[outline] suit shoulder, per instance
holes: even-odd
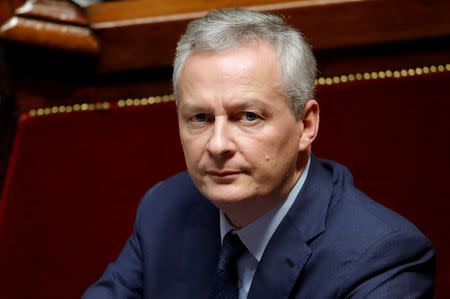
[[[331,160],[319,159],[321,167],[327,173],[327,181],[331,181],[332,186],[331,197],[327,213],[327,229],[333,223],[340,223],[340,226],[354,227],[354,229],[363,231],[367,230],[369,234],[388,234],[395,231],[401,231],[421,234],[421,232],[408,220],[401,215],[391,210],[372,199],[360,190],[354,186],[353,177],[347,167]],[[340,231],[345,232],[345,230]]]
[[[432,248],[431,242],[417,229],[415,225],[399,214],[376,202],[354,186],[352,175],[346,167],[333,161],[322,159],[317,159],[314,172],[320,183],[320,191],[325,189],[330,190],[325,194],[330,197],[327,205],[325,219],[325,229],[323,233],[311,246],[317,246],[325,250],[332,248],[335,254],[343,256],[354,256],[359,253],[361,254],[380,242],[390,242],[394,241],[410,243],[414,246]]]
[[[191,207],[200,204],[209,204],[209,201],[203,197],[195,186],[187,172],[182,172],[158,183],[146,192],[139,206],[139,211],[145,211],[147,215],[148,210],[153,214],[166,214],[170,213],[172,215]]]
[[[339,248],[334,247],[336,254],[347,257],[347,267],[342,267],[342,280],[350,284],[346,287],[341,285],[341,291],[348,294],[349,290],[364,297],[372,290],[374,290],[382,285],[382,281],[387,280],[391,281],[397,276],[401,277],[399,284],[405,284],[407,289],[415,274],[420,273],[428,278],[422,283],[427,288],[434,274],[435,250],[430,240],[411,222],[399,214],[374,201],[358,190],[354,188],[342,193],[342,198],[330,212],[329,218],[330,222],[330,235],[334,235],[336,244],[340,244]],[[366,277],[373,277],[367,281]],[[388,291],[394,293],[394,289]],[[429,292],[428,288],[424,292]]]
[[[345,297],[352,290],[358,290],[358,294],[367,295],[366,291],[377,287],[387,276],[389,280],[400,273],[413,273],[425,270],[427,277],[432,277],[435,252],[431,242],[412,223],[402,216],[373,200],[354,186],[352,176],[346,167],[332,161],[320,160],[320,165],[322,181],[330,188],[330,198],[325,217],[325,228],[322,234],[315,239],[309,244],[313,254],[307,268],[326,274],[330,281],[337,281],[340,297]],[[410,281],[409,278],[401,281],[406,284]],[[404,274],[409,277],[414,275]]]
[[[355,226],[355,229],[363,231],[367,230],[366,234],[372,235],[374,238],[378,235],[389,234],[396,232],[402,232],[406,234],[422,235],[415,225],[398,213],[384,206],[370,198],[368,196],[352,185],[342,187],[342,192],[333,194],[333,199],[330,205],[329,213],[329,217],[338,221],[344,220],[347,225]]]
[[[171,177],[158,183],[149,189],[143,197],[143,201],[149,201],[154,200],[154,198],[162,195],[167,198],[174,198],[185,197],[185,196],[193,193],[196,195],[200,194],[191,179],[188,173],[186,171],[177,174]]]

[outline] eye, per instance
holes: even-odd
[[[256,113],[250,112],[244,112],[243,115],[246,121],[253,121],[257,120],[258,116]]]
[[[207,119],[207,117],[205,113],[200,113],[195,115],[193,116],[195,117],[193,117],[196,122],[205,122]]]

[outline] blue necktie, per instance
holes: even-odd
[[[239,291],[239,281],[237,267],[237,261],[246,249],[245,245],[242,243],[237,234],[233,234],[230,230],[226,235],[223,241],[220,252],[218,264],[216,272],[215,283],[211,294],[209,298],[222,299],[237,299]]]

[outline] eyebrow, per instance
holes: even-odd
[[[257,98],[236,98],[229,101],[225,102],[225,109],[236,110],[246,109],[248,108],[255,107],[266,110],[267,108],[267,103],[262,101]],[[206,105],[195,103],[187,103],[180,101],[178,109],[180,111],[201,111],[210,110],[211,108],[209,104],[204,104]]]
[[[227,103],[226,106],[231,108],[232,109],[244,109],[254,107],[256,107],[260,109],[267,109],[268,104],[264,101],[262,101],[256,98],[249,98],[247,99],[239,99],[235,102],[236,101],[231,101],[231,103]]]
[[[203,105],[196,104],[184,103],[179,103],[178,109],[179,111],[182,110],[194,111],[199,110],[205,110],[205,106]]]

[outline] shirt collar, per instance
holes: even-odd
[[[231,230],[235,231],[249,251],[257,260],[259,262],[269,241],[277,228],[297,197],[306,179],[310,164],[310,159],[309,159],[305,168],[297,182],[288,195],[286,200],[282,201],[269,211],[244,227],[240,229],[235,228],[228,220],[223,212],[220,210],[220,224],[221,238],[222,242],[227,233]]]

